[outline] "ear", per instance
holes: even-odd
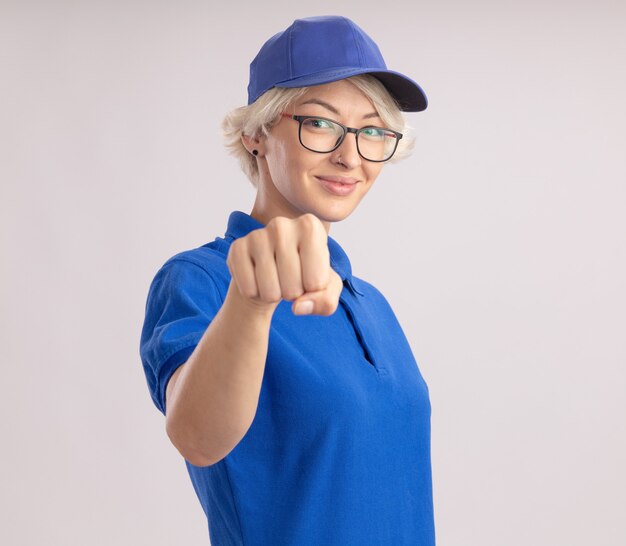
[[[258,156],[264,155],[265,151],[264,147],[265,145],[265,139],[263,136],[255,135],[253,136],[242,134],[241,139],[244,146],[251,155],[254,149],[258,151]]]

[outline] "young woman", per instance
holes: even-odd
[[[406,338],[387,300],[373,285],[353,275],[349,257],[329,233],[331,224],[348,218],[369,191],[386,162],[404,157],[412,145],[401,111],[424,111],[427,97],[413,80],[387,69],[376,43],[348,18],[331,16],[300,19],[268,40],[250,65],[249,104],[230,113],[223,122],[228,145],[258,192],[251,212],[231,211],[223,238],[174,255],[159,269],[149,289],[140,352],[152,399],[165,417],[168,436],[184,458],[196,492],[207,515],[211,544],[256,546],[435,545],[430,454],[430,396]]]

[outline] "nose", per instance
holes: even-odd
[[[355,168],[361,165],[362,159],[358,152],[356,141],[356,134],[348,132],[338,148],[331,153],[331,160],[336,164],[343,164],[346,168],[351,169]]]

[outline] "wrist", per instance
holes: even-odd
[[[239,311],[247,314],[251,314],[260,318],[264,318],[271,319],[276,308],[280,302],[269,303],[253,301],[241,294],[236,284],[235,280],[231,278],[224,304],[237,309]]]

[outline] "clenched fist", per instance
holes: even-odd
[[[282,299],[293,301],[292,310],[295,314],[304,314],[299,305],[308,300],[313,303],[310,313],[327,316],[335,312],[343,286],[340,276],[331,268],[326,231],[320,220],[313,214],[307,213],[293,219],[278,216],[273,218],[262,228],[256,229],[232,242],[226,261],[239,295],[250,304],[273,311]]]

